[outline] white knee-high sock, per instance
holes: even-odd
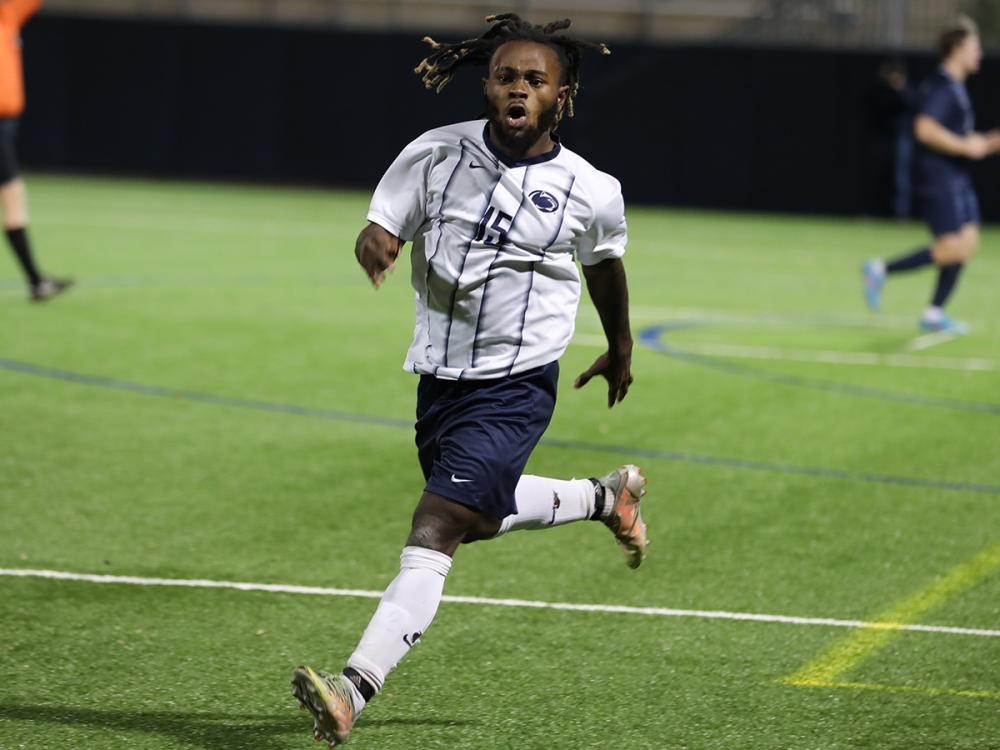
[[[376,691],[380,690],[387,675],[417,642],[432,622],[442,595],[444,583],[452,563],[452,557],[426,548],[407,546],[402,550],[400,572],[387,588],[355,651],[348,660],[347,667],[354,670]],[[355,709],[358,713],[365,704],[356,684],[348,677],[354,686]]]
[[[504,518],[498,535],[511,531],[523,529],[543,529],[594,517],[597,510],[596,489],[594,483],[588,479],[561,480],[531,475],[522,475],[516,487],[515,496],[518,513]]]

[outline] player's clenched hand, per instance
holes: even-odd
[[[595,375],[602,375],[608,382],[608,408],[613,407],[615,403],[622,401],[627,394],[630,386],[634,380],[631,374],[631,349],[620,353],[606,352],[596,359],[592,365],[575,380],[574,388],[580,388],[587,384]]]
[[[988,144],[988,155],[991,155],[1000,152],[1000,129],[993,129],[984,134]]]
[[[978,133],[969,133],[964,140],[964,155],[968,158],[976,160],[982,159],[990,154],[990,141],[988,137]]]
[[[377,224],[372,223],[362,230],[357,239],[355,249],[356,258],[371,280],[377,290],[385,279],[386,270],[391,272],[404,242]]]

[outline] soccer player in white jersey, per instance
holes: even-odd
[[[460,544],[489,539],[517,529],[541,529],[581,520],[598,520],[611,529],[633,569],[642,563],[648,538],[639,508],[646,481],[636,466],[624,465],[601,478],[562,480],[521,474],[530,454],[549,423],[555,404],[559,359],[571,339],[580,292],[579,262],[608,340],[608,349],[574,382],[580,388],[597,374],[608,380],[608,407],[624,399],[632,382],[626,275],[621,259],[628,241],[620,183],[562,145],[553,131],[564,113],[572,116],[581,52],[608,48],[574,40],[559,33],[570,25],[568,19],[537,28],[507,13],[486,19],[492,26],[482,37],[447,46],[428,39],[434,50],[417,68],[428,88],[442,89],[458,67],[487,65],[484,87],[488,118],[435,129],[412,141],[390,166],[376,190],[356,246],[357,259],[378,289],[406,242],[411,242],[412,284],[416,291],[416,326],[404,368],[419,375],[416,440],[426,485],[416,508],[396,579],[390,584],[342,674],[330,675],[301,665],[292,676],[293,693],[314,717],[314,737],[333,746],[345,740],[363,706],[381,689],[390,671],[427,630],[436,612],[454,553]]]

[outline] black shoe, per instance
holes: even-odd
[[[32,301],[39,302],[45,301],[69,289],[74,283],[74,279],[66,279],[44,278],[38,283],[30,286],[30,298]]]

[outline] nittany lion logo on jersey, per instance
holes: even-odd
[[[558,208],[559,204],[555,197],[543,190],[535,190],[529,194],[529,198],[540,211],[547,213],[555,212]]]

